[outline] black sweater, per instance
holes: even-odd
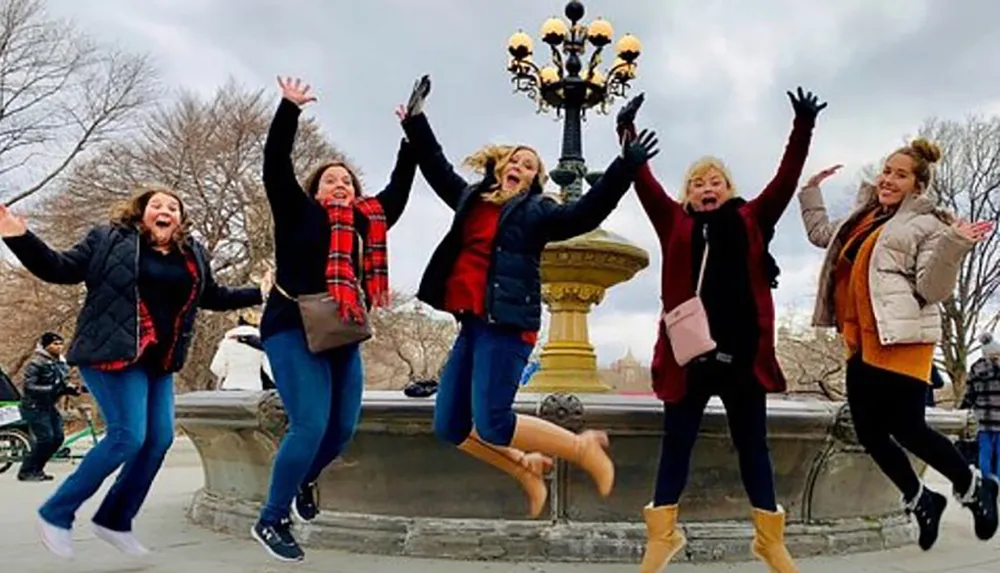
[[[303,190],[296,177],[291,156],[301,111],[297,105],[283,98],[271,124],[264,150],[263,180],[274,221],[274,235],[277,285],[293,296],[324,292],[326,288],[326,269],[329,253],[330,227],[326,210]],[[394,170],[386,187],[375,196],[384,210],[388,227],[392,227],[400,218],[408,201],[416,170],[416,161],[404,139],[400,145]],[[296,303],[284,297],[274,288],[269,296],[261,323],[261,336],[265,339],[276,332],[303,327]],[[367,221],[361,214],[355,211],[355,225],[359,235],[364,236]],[[355,262],[359,245],[355,240]]]
[[[752,365],[758,344],[759,328],[757,324],[757,311],[750,283],[748,261],[749,240],[745,225],[738,210],[745,201],[739,198],[732,198],[714,211],[691,213],[695,220],[695,228],[692,238],[693,284],[697,285],[697,281],[705,246],[704,235],[706,228],[709,248],[703,284],[700,295],[708,317],[711,334],[718,346],[718,351],[732,356],[737,364],[745,366]]]

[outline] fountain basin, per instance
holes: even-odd
[[[656,398],[612,395],[519,394],[516,406],[518,412],[538,414],[571,429],[602,428],[609,431],[617,469],[615,490],[609,498],[599,498],[588,476],[560,461],[550,477],[550,503],[540,519],[527,519],[525,500],[517,484],[504,474],[436,441],[431,430],[433,399],[408,399],[398,392],[365,392],[361,424],[350,448],[324,472],[319,485],[322,514],[313,523],[297,526],[304,545],[370,553],[470,559],[612,562],[638,562],[646,539],[641,508],[649,501],[659,455],[662,407]],[[770,398],[768,420],[779,502],[787,509],[789,549],[797,556],[878,550],[912,543],[915,530],[901,510],[899,495],[857,444],[844,403]],[[196,495],[188,516],[197,524],[245,537],[266,495],[271,463],[287,422],[279,398],[272,392],[212,391],[179,395],[176,407],[179,426],[190,436],[202,459],[206,484]],[[749,511],[721,402],[710,402],[692,458],[690,481],[682,499],[681,522],[689,541],[683,561],[738,561],[750,559]],[[952,436],[968,431],[969,420],[964,412],[929,409],[930,425]]]

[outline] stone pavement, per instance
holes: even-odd
[[[34,534],[34,511],[53,488],[52,484],[17,483],[13,469],[0,476],[0,555],[3,560],[1,570],[22,573],[47,573],[61,570],[76,573],[178,573],[264,573],[287,571],[338,573],[371,573],[391,571],[457,573],[636,573],[636,565],[610,565],[468,562],[355,555],[332,551],[307,550],[307,562],[290,566],[272,561],[253,541],[214,534],[188,525],[184,515],[188,502],[203,480],[199,460],[187,441],[179,438],[137,524],[137,533],[155,552],[143,560],[124,557],[92,536],[87,519],[96,508],[94,500],[83,507],[76,534],[78,556],[69,564],[45,552]],[[964,510],[949,509],[941,538],[934,550],[926,554],[913,547],[879,553],[800,560],[802,573],[983,573],[1000,571],[1000,536],[988,544],[973,539],[971,525]],[[736,564],[671,565],[668,573],[766,573],[765,565],[755,562]],[[72,468],[65,462],[52,464],[49,469],[61,479]]]

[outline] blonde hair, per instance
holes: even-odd
[[[703,156],[690,164],[685,175],[682,194],[682,203],[686,205],[689,201],[689,187],[692,181],[697,178],[702,177],[712,170],[718,171],[727,183],[728,193],[724,200],[727,200],[737,195],[737,190],[730,171],[722,160],[713,156]]]
[[[942,152],[938,145],[923,137],[918,137],[909,144],[894,151],[889,157],[899,154],[909,157],[914,163],[913,171],[917,182],[925,189],[929,187],[932,181],[934,173],[934,165],[942,158]]]
[[[478,174],[484,174],[486,166],[491,159],[495,162],[494,171],[498,179],[489,192],[482,195],[486,201],[501,204],[524,190],[519,190],[512,193],[504,193],[498,176],[506,167],[518,151],[527,150],[534,154],[538,163],[538,168],[536,179],[540,186],[544,187],[548,180],[548,174],[540,155],[535,149],[525,145],[500,145],[488,144],[465,158],[462,164]]]

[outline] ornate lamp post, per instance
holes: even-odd
[[[601,176],[600,172],[587,172],[582,150],[582,123],[589,108],[605,115],[614,99],[624,97],[636,72],[641,45],[636,37],[626,34],[616,44],[617,58],[604,74],[600,69],[604,48],[612,42],[613,31],[610,23],[599,18],[587,25],[581,23],[585,10],[582,3],[574,0],[567,3],[565,10],[569,25],[559,18],[548,19],[541,28],[542,41],[550,46],[552,63],[541,67],[533,62],[533,41],[521,30],[511,37],[508,46],[510,59],[508,67],[516,92],[524,92],[537,103],[539,113],[553,109],[564,120],[560,162],[549,175],[560,187],[562,201],[575,201],[583,194],[583,180],[592,186]],[[522,390],[530,392],[605,392],[610,389],[599,379],[595,352],[589,340],[587,316],[592,306],[600,303],[607,288],[630,279],[649,264],[648,253],[620,236],[599,229],[570,240],[549,245],[542,256],[542,295],[551,312],[550,331],[540,356],[540,368]],[[586,66],[582,63],[589,42],[594,49]]]

